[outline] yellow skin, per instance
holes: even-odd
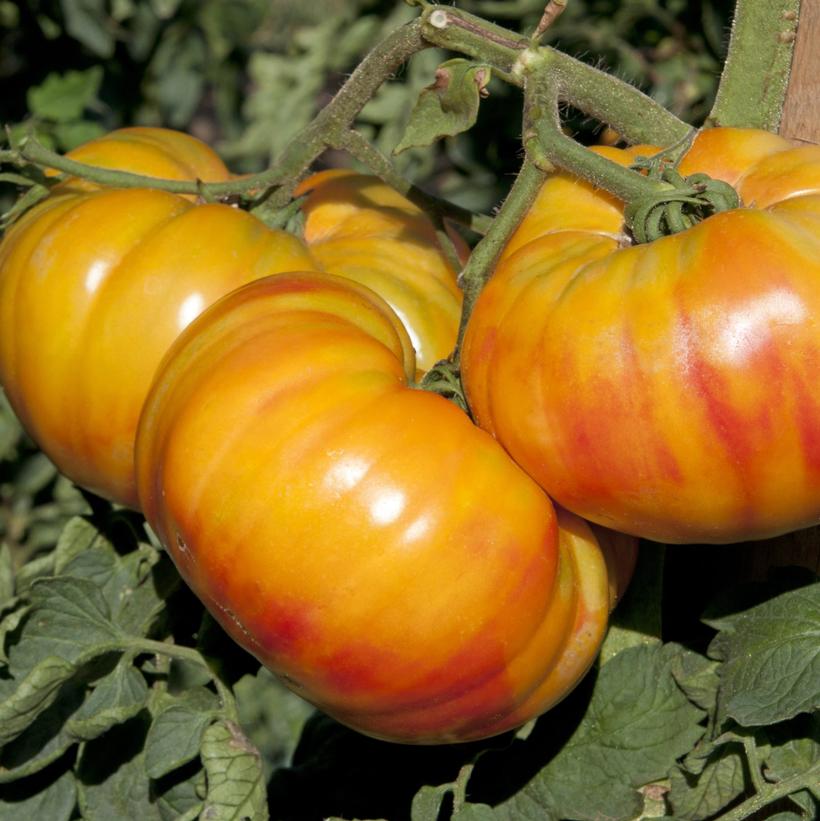
[[[145,406],[137,442],[138,493],[147,519],[167,547],[184,578],[229,633],[301,695],[346,724],[376,737],[409,743],[440,743],[477,739],[513,728],[546,710],[570,690],[593,662],[605,630],[611,593],[605,558],[590,526],[570,513],[559,511],[492,438],[442,397],[407,387],[416,367],[410,340],[394,312],[368,289],[334,276],[297,272],[259,280],[221,299],[183,332],[162,365]],[[634,555],[634,541],[620,541],[621,559]]]
[[[258,277],[289,270],[315,267],[300,240],[281,231],[271,231],[249,214],[221,204],[196,206],[191,200],[155,190],[100,190],[72,179],[10,229],[0,245],[0,382],[26,429],[61,470],[79,484],[114,501],[134,507],[138,504],[133,472],[133,446],[139,414],[156,367],[175,337],[201,310],[226,293]],[[128,129],[78,149],[70,155],[86,162],[166,177],[225,179],[228,172],[210,149],[188,136],[154,129]]]
[[[613,198],[561,174],[551,178],[509,244],[471,319],[462,357],[462,375],[475,420],[498,439],[518,463],[559,503],[592,521],[636,535],[668,542],[730,542],[762,538],[814,524],[820,519],[820,328],[820,147],[797,147],[767,132],[717,129],[701,132],[679,169],[685,174],[701,171],[735,185],[744,207],[708,218],[689,230],[643,246],[631,247],[622,233],[622,206]],[[622,152],[609,148],[601,151],[625,164],[641,149]]]
[[[332,170],[315,174],[300,185],[295,193],[308,195],[302,207],[305,218],[304,236],[314,258],[323,270],[355,281],[372,289],[388,302],[405,324],[415,349],[419,370],[425,371],[452,352],[455,345],[461,310],[461,293],[456,283],[456,274],[441,250],[433,224],[424,213],[404,197],[376,178],[342,170]]]

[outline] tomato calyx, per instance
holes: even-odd
[[[469,415],[469,408],[460,376],[460,369],[457,364],[446,359],[438,362],[423,375],[422,379],[418,381],[416,386],[420,389],[435,393],[452,402],[462,410]]]
[[[714,179],[703,173],[697,173],[684,177],[672,166],[655,166],[651,160],[640,160],[632,167],[640,170],[649,168],[649,175],[666,184],[665,189],[637,198],[628,204],[624,213],[626,224],[636,244],[644,244],[686,230],[714,214],[739,207],[740,199],[733,187],[724,181]]]

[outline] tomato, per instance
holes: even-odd
[[[454,348],[460,319],[461,293],[456,283],[456,274],[441,249],[433,224],[423,212],[400,194],[376,178],[342,170],[331,170],[313,175],[297,188],[296,195],[307,194],[302,210],[305,216],[304,236],[314,258],[325,270],[368,286],[387,301],[403,321],[412,339],[420,369],[425,371],[438,361],[447,357]]]
[[[814,524],[820,519],[820,328],[820,147],[799,147],[766,132],[723,128],[700,132],[681,165],[683,175],[701,171],[735,185],[744,206],[712,216],[682,233],[633,248],[623,232],[623,207],[617,200],[563,174],[550,178],[507,248],[470,321],[464,346],[462,375],[474,417],[555,500],[587,519],[623,531],[667,542],[728,542],[762,538]],[[623,164],[634,154],[602,149]]]
[[[206,306],[239,285],[270,273],[315,267],[301,241],[281,231],[273,231],[245,212],[221,204],[195,205],[191,200],[154,190],[98,190],[74,180],[63,185],[10,229],[0,245],[0,381],[23,425],[63,473],[81,485],[124,505],[137,506],[133,469],[133,446],[140,409],[158,363],[177,334]],[[155,129],[127,129],[78,149],[72,156],[90,163],[179,178],[225,178],[228,173],[208,148],[189,137]]]
[[[262,279],[238,289],[201,314],[178,338],[156,376],[140,424],[136,448],[139,497],[146,517],[171,554],[185,580],[232,637],[278,675],[292,689],[349,726],[376,737],[410,743],[440,743],[481,738],[516,727],[563,698],[592,663],[605,630],[610,594],[605,558],[591,527],[573,514],[555,510],[548,497],[469,416],[440,396],[408,386],[416,368],[411,341],[393,310],[366,287],[328,274],[293,273]]]

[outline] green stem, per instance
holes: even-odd
[[[547,171],[538,167],[530,159],[526,158],[516,179],[487,233],[474,249],[460,277],[460,282],[464,297],[461,320],[456,348],[452,359],[457,364],[459,360],[462,343],[472,311],[481,291],[491,275],[497,259],[513,233],[534,202],[541,187],[547,176]]]
[[[390,159],[359,133],[353,130],[347,130],[330,146],[345,151],[368,168],[388,184],[408,198],[412,202],[433,216],[450,219],[481,235],[486,234],[492,222],[492,217],[474,212],[429,194],[410,182],[397,171]]]
[[[790,72],[800,0],[737,0],[729,47],[714,106],[706,122],[708,126],[754,127],[776,132],[779,126]]]
[[[762,793],[767,789],[768,785],[762,774],[762,766],[755,739],[753,735],[749,734],[743,734],[740,739],[743,745],[747,760],[750,775],[754,789],[758,793]]]
[[[523,68],[529,55],[539,55],[548,59],[551,69],[560,81],[561,99],[584,113],[610,125],[631,143],[647,143],[665,145],[676,142],[685,137],[690,127],[633,86],[548,46],[530,50],[528,38],[487,22],[468,13],[444,6],[431,6],[422,13],[422,29],[425,39],[435,45],[465,54],[489,63],[518,85],[524,85]]]
[[[763,791],[757,793],[731,810],[717,817],[714,821],[742,821],[779,799],[786,797],[793,793],[806,789],[815,784],[820,775],[820,763],[817,763],[807,771],[767,786]]]
[[[284,149],[273,168],[287,170],[287,183],[280,188],[270,202],[269,207],[275,210],[288,202],[295,187],[313,163],[327,147],[343,139],[343,135],[348,132],[362,109],[389,77],[414,54],[431,46],[423,39],[421,20],[416,19],[393,32],[372,50],[359,64],[331,101],[321,110],[311,123],[299,132]]]
[[[591,151],[566,135],[562,130],[558,110],[560,98],[560,80],[550,70],[552,58],[547,58],[532,67],[528,83],[533,89],[536,105],[530,107],[529,127],[525,133],[525,146],[539,164],[553,164],[612,193],[626,203],[670,189],[669,184],[656,181]]]
[[[158,654],[179,660],[186,661],[202,668],[209,674],[215,686],[227,719],[238,722],[238,714],[235,699],[231,690],[210,667],[200,653],[194,648],[143,638],[135,639],[128,642],[127,650],[142,653]]]
[[[79,162],[49,150],[32,138],[28,138],[19,151],[19,156],[38,166],[52,169],[106,186],[124,188],[147,187],[185,195],[201,195],[208,198],[218,199],[226,196],[242,194],[259,187],[257,179],[261,175],[223,182],[213,183],[155,178],[119,170],[94,166]]]

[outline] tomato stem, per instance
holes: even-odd
[[[780,799],[815,785],[820,777],[820,763],[816,763],[808,770],[767,786],[764,790],[758,792],[729,811],[717,817],[715,821],[741,821],[752,816],[769,805]]]
[[[737,0],[729,47],[714,106],[706,122],[708,126],[754,127],[776,132],[780,123],[790,72],[801,0]]]
[[[497,259],[513,233],[535,200],[548,172],[527,157],[524,162],[516,179],[487,233],[474,249],[460,276],[460,282],[464,296],[461,320],[455,351],[451,358],[454,363],[459,364],[461,349],[468,322],[477,299],[485,284],[489,279]]]
[[[429,6],[422,13],[423,37],[432,44],[467,55],[491,64],[500,77],[519,86],[523,86],[527,59],[532,55],[541,55],[549,65],[549,71],[559,78],[562,84],[564,101],[588,115],[608,124],[631,143],[646,142],[663,145],[677,142],[687,134],[689,126],[639,90],[625,82],[550,47],[531,48],[531,40],[468,13],[446,6]]]

